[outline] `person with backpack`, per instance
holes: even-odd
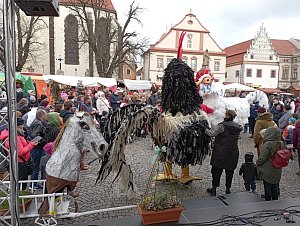
[[[17,118],[17,144],[18,150],[17,148],[18,156],[18,168],[19,180],[28,180],[28,176],[29,176],[27,167],[25,163],[25,160],[27,163],[30,159],[30,152],[37,144],[37,142],[35,142],[27,141],[24,137],[24,129],[25,123],[23,119],[21,118]],[[8,149],[9,149],[9,134],[8,130],[5,129],[1,134],[0,136],[0,140],[4,141],[5,140],[4,146]],[[26,183],[22,183],[22,190],[26,189],[27,185]],[[8,152],[7,155],[9,154]]]
[[[281,140],[281,133],[279,129],[274,127],[270,127],[266,129],[264,135],[264,139],[262,147],[261,153],[256,163],[257,165],[258,176],[263,179],[264,188],[264,192],[265,200],[268,201],[274,200],[278,200],[279,194],[279,185],[281,177],[282,172],[282,168],[275,168],[272,162],[276,155],[276,153],[279,149],[284,148],[284,144]]]

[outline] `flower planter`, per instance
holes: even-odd
[[[183,207],[179,207],[161,210],[155,211],[145,211],[141,209],[140,205],[138,205],[138,211],[142,219],[143,225],[147,225],[160,223],[169,222],[175,222],[179,221],[181,214],[181,213],[184,209]]]

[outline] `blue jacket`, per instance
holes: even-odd
[[[259,107],[258,101],[257,103],[253,104],[250,105],[250,116],[248,117],[253,118],[257,118],[257,110]]]

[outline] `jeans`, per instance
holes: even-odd
[[[255,118],[250,118],[249,116],[248,120],[249,126],[249,134],[250,132],[253,136],[254,132],[255,122],[256,122]]]
[[[263,181],[264,185],[265,199],[266,201],[277,200],[278,200],[279,194],[279,184],[271,184],[265,181]]]
[[[44,150],[36,149],[32,149],[30,154],[32,159],[33,159],[34,164],[33,171],[31,177],[32,180],[37,180],[39,175],[40,165],[40,161],[42,156],[46,154],[45,153]]]
[[[20,180],[28,180],[28,171],[26,166],[25,163],[20,163],[19,161],[18,165],[19,179]],[[27,184],[28,183],[22,183],[21,190],[26,190]]]
[[[219,187],[220,185],[220,180],[223,170],[223,168],[219,168],[214,166],[213,165],[211,171],[213,180],[212,181],[212,186],[215,187]],[[225,168],[226,182],[226,188],[230,188],[231,187],[234,171],[235,170],[226,170]]]
[[[257,190],[256,189],[256,181],[254,180],[252,181],[244,181],[245,189],[248,191],[250,191],[250,189],[253,191]]]

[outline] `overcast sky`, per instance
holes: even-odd
[[[222,49],[223,48],[253,38],[258,30],[261,24],[264,23],[268,32],[270,38],[275,39],[288,39],[292,37],[300,38],[300,0],[135,0],[135,2],[145,9],[140,17],[143,23],[143,27],[134,25],[132,28],[150,39],[150,44],[154,44],[164,32],[177,23],[187,14],[192,10],[204,27],[210,31],[212,36]],[[125,16],[130,4],[134,0],[112,0],[118,15],[119,21],[123,24]]]

